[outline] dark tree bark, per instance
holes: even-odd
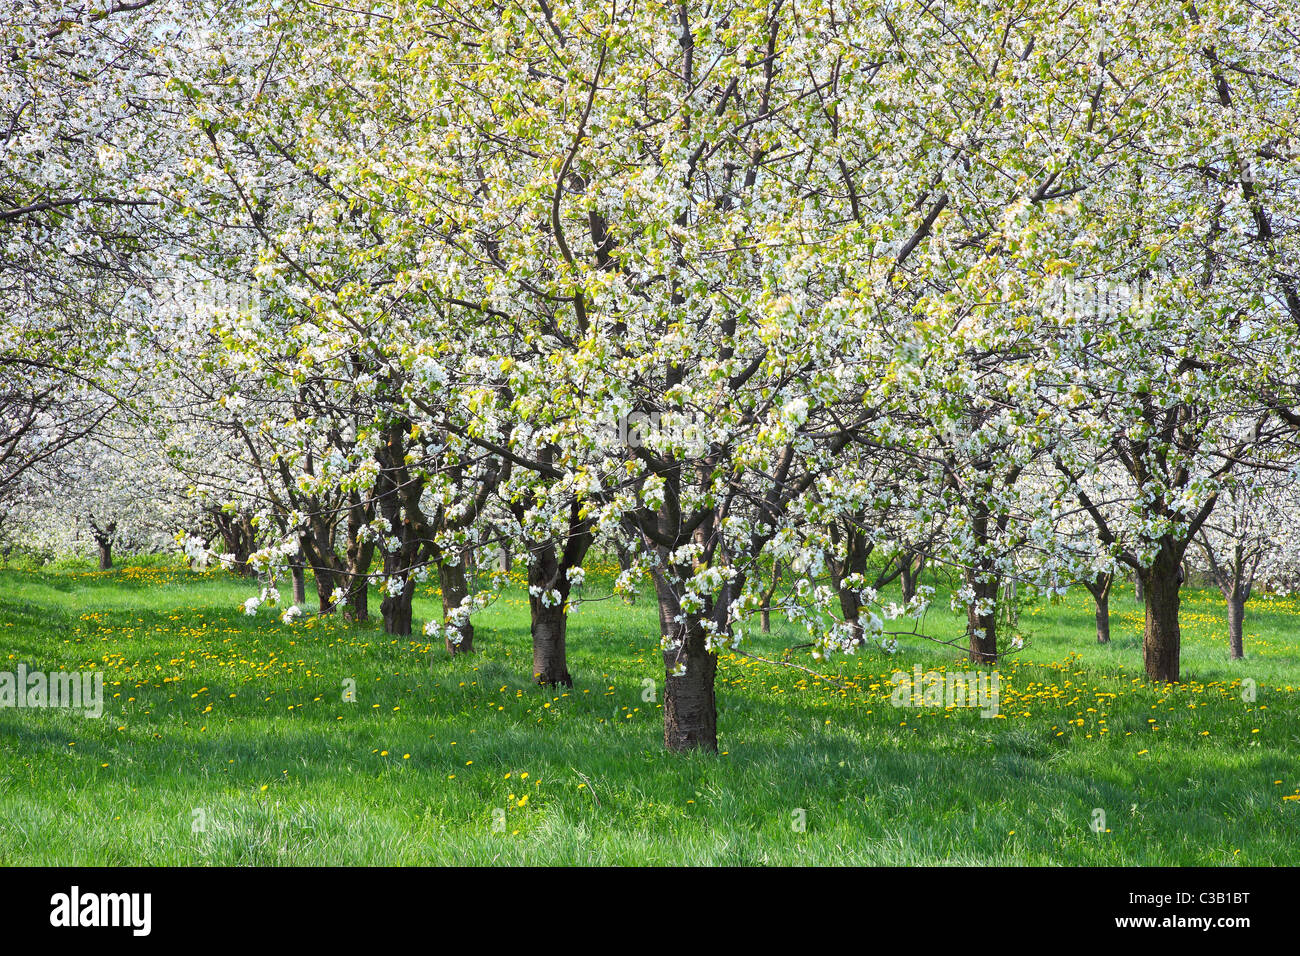
[[[1239,660],[1244,657],[1244,626],[1245,606],[1251,595],[1255,576],[1266,550],[1261,539],[1249,542],[1237,540],[1229,551],[1218,553],[1207,537],[1201,537],[1200,543],[1208,561],[1210,576],[1221,591],[1227,607],[1230,659]]]
[[[1097,640],[1099,644],[1105,644],[1110,642],[1109,587],[1106,592],[1098,596],[1096,600],[1096,626]]]
[[[675,634],[682,642],[682,647],[665,651],[664,740],[666,748],[672,751],[685,751],[699,749],[711,752],[717,752],[717,716],[715,690],[717,656],[707,650],[705,634],[698,617],[689,616],[684,624],[675,626]],[[685,673],[676,673],[682,663],[685,667]]]
[[[454,518],[441,505],[433,515],[426,515],[421,506],[425,482],[408,467],[408,456],[414,448],[429,454],[428,445],[421,446],[411,432],[411,422],[395,417],[386,427],[375,454],[381,469],[376,479],[374,503],[396,545],[382,548],[385,577],[390,581],[400,576],[405,583],[400,595],[385,594],[382,608],[386,632],[405,636],[411,632],[411,604],[414,593],[413,571],[430,563],[437,564],[442,596],[444,626],[450,610],[459,606],[469,594],[466,567],[467,554],[447,555],[439,543],[439,533],[465,528],[479,519],[487,499],[510,469],[505,465],[499,470],[490,466],[470,480],[461,464],[450,464],[446,472],[453,485],[478,488],[472,498],[460,502]],[[447,636],[446,649],[454,655],[473,651],[473,627],[467,620],[456,628],[459,640]]]
[[[525,500],[511,502],[510,510],[525,540],[533,654],[533,679],[538,685],[573,687],[573,680],[567,666],[566,640],[568,604],[573,584],[569,576],[570,571],[580,568],[594,540],[592,521],[584,516],[582,502],[575,497],[569,501],[566,524],[562,536],[533,539],[528,537],[528,510]],[[539,458],[549,466],[553,450],[545,447]]]
[[[440,585],[442,593],[443,619],[446,625],[449,610],[460,606],[469,593],[465,567],[463,563],[452,564],[443,561],[438,564]],[[447,651],[454,655],[472,653],[474,632],[473,624],[468,620],[454,630],[459,638],[459,642],[453,641],[451,631],[447,634],[445,644]]]
[[[1178,682],[1181,638],[1179,621],[1181,568],[1179,557],[1173,553],[1171,548],[1162,546],[1152,564],[1141,571],[1145,608],[1145,623],[1143,645],[1145,667],[1148,678],[1154,681]]]
[[[235,572],[245,577],[254,577],[258,573],[247,561],[256,548],[256,534],[252,524],[252,514],[243,510],[235,514],[228,513],[222,509],[213,507],[209,512],[223,541],[226,552],[232,556]]]
[[[865,633],[860,618],[861,590],[868,587],[878,591],[900,577],[911,560],[911,554],[904,551],[896,552],[877,573],[871,583],[867,581],[868,562],[875,549],[875,544],[864,530],[869,515],[862,513],[832,523],[828,529],[833,547],[826,555],[828,568],[840,604],[842,617],[848,629],[850,641],[855,645],[863,644]],[[855,577],[856,584],[847,583]]]
[[[347,527],[346,561],[347,569],[347,594],[344,615],[347,620],[362,622],[368,620],[369,577],[374,558],[376,547],[374,540],[368,536],[363,539],[362,534],[364,527],[373,519],[375,507],[373,501],[363,502],[358,492],[351,492],[349,496]]]
[[[1240,591],[1226,595],[1228,615],[1230,655],[1231,659],[1238,660],[1244,658],[1244,642],[1243,638],[1245,606],[1249,596],[1247,587],[1244,594]]]
[[[829,529],[832,541],[838,551],[842,540],[844,555],[841,559],[837,554],[828,554],[828,566],[841,608],[841,613],[849,633],[849,639],[855,646],[863,642],[863,630],[860,620],[860,597],[857,587],[848,586],[845,581],[852,576],[865,574],[868,559],[873,550],[874,545],[851,518],[847,526],[841,530],[838,522],[832,523]]]
[[[997,576],[986,570],[983,574],[972,572],[966,573],[966,582],[974,592],[975,600],[968,608],[968,653],[971,661],[978,664],[992,664],[997,662],[997,636],[996,603],[1000,585]],[[984,605],[990,609],[988,613],[980,613],[978,605]]]
[[[625,572],[631,569],[633,560],[631,550],[617,540],[614,544],[615,553],[621,571]]]
[[[559,605],[544,606],[538,596],[530,596],[531,628],[533,655],[533,677],[537,685],[573,687],[573,680],[567,668],[566,644],[567,614],[562,603],[567,600],[567,594]]]
[[[412,632],[412,605],[415,588],[415,583],[409,576],[404,578],[404,584],[400,594],[394,595],[385,590],[381,605],[385,633],[397,636],[409,636]]]
[[[994,664],[997,660],[997,607],[1001,584],[1000,576],[994,568],[992,559],[986,556],[978,559],[975,565],[964,573],[965,582],[973,593],[973,599],[967,609],[968,657],[974,664]],[[990,520],[987,506],[977,502],[973,528],[977,542],[984,546],[990,539]],[[988,612],[982,613],[980,608],[985,608]]]
[[[994,558],[995,548],[1006,547],[1001,539],[1009,526],[1010,516],[1005,510],[994,511],[995,474],[991,460],[979,466],[980,478],[964,493],[971,516],[971,529],[979,555],[965,573],[965,581],[973,593],[973,600],[967,610],[967,631],[970,661],[979,664],[995,664],[998,660],[997,637],[997,614],[1003,575]],[[1010,488],[1015,484],[1023,468],[1017,464],[996,478],[1001,487]]]
[[[843,619],[849,631],[849,640],[855,645],[860,645],[863,641],[864,635],[859,612],[859,599],[857,595],[852,589],[840,588],[838,593]]]
[[[904,554],[900,568],[901,585],[902,595],[904,603],[910,602],[916,595],[918,585],[926,564],[925,555],[909,551]]]
[[[331,613],[334,609],[332,601],[332,596],[335,586],[335,577],[333,569],[321,564],[314,563],[312,568],[318,599],[318,613],[322,615]]]
[[[1105,573],[1090,581],[1083,582],[1085,586],[1093,596],[1095,604],[1096,630],[1098,644],[1105,644],[1110,642],[1109,598],[1114,579],[1114,573]]]
[[[407,454],[410,447],[409,422],[395,419],[388,423],[376,451],[376,459],[381,467],[375,483],[375,504],[387,527],[388,539],[394,543],[382,549],[384,583],[381,612],[385,633],[397,636],[409,636],[412,631],[412,605],[415,587],[412,571],[421,559],[429,557],[434,549],[430,524],[420,507],[424,484],[423,479],[412,476],[407,466]],[[402,581],[402,588],[395,594],[390,591],[392,582]],[[443,582],[443,603],[447,606],[447,584]],[[439,562],[440,580],[443,575],[443,564]]]
[[[306,603],[306,584],[305,561],[301,552],[290,559],[290,568],[292,581],[293,603],[300,606]]]
[[[621,541],[616,539],[613,546],[620,571],[625,572],[631,570],[634,562],[635,554],[633,549],[628,547]],[[630,605],[636,603],[636,594],[624,594],[624,601]],[[635,534],[636,530],[634,526],[625,523],[624,528],[628,533]]]
[[[665,747],[671,751],[703,750],[717,752],[717,718],[715,686],[717,663],[716,654],[709,651],[702,622],[707,616],[697,614],[685,615],[683,622],[679,599],[662,571],[653,572],[662,638],[666,641],[663,656],[665,675],[663,709]],[[730,592],[724,589],[724,601]]]
[[[783,570],[782,562],[778,560],[773,563],[773,571],[769,587],[763,593],[760,611],[760,627],[762,633],[767,634],[771,633],[771,603],[775,593],[779,586]]]
[[[350,581],[344,614],[346,619],[355,622],[363,622],[368,620],[369,600],[369,575],[368,570],[355,572],[349,575]],[[368,556],[373,557],[374,547],[373,543],[368,543],[362,547]],[[368,569],[370,563],[368,557],[363,566]]]
[[[112,570],[112,547],[117,525],[115,520],[101,525],[91,516],[88,520],[98,551],[98,562],[99,570],[103,571]]]
[[[534,663],[533,672],[535,683],[544,686],[572,686],[573,681],[567,667],[566,650],[567,608],[572,586],[568,574],[571,569],[580,567],[593,540],[591,522],[581,516],[581,507],[575,499],[570,508],[566,539],[562,550],[557,549],[555,541],[545,541],[532,545],[528,570]],[[523,508],[517,508],[516,515],[522,528],[524,516]]]

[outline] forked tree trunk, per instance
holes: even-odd
[[[1148,678],[1154,681],[1179,682],[1180,647],[1181,639],[1179,620],[1180,596],[1180,563],[1162,549],[1151,566],[1143,570],[1141,580],[1145,606],[1145,622],[1143,646],[1145,668]]]
[[[580,569],[592,542],[591,523],[581,516],[581,508],[576,500],[570,503],[568,533],[563,547],[559,548],[554,541],[533,542],[525,548],[529,556],[527,563],[534,680],[540,686],[573,686],[573,679],[568,669],[566,643],[568,604],[573,585],[570,572]],[[522,507],[516,507],[515,515],[521,529],[526,529],[526,513]]]
[[[224,541],[226,550],[232,557],[235,572],[245,577],[257,577],[257,570],[247,562],[256,547],[256,538],[250,515],[244,512],[234,515],[227,514],[220,509],[212,509],[212,514],[219,532]]]
[[[1110,642],[1109,598],[1114,579],[1114,573],[1101,574],[1094,580],[1084,582],[1085,586],[1093,596],[1095,604],[1095,615],[1097,640],[1099,644],[1106,644]]]
[[[567,668],[566,645],[567,615],[564,608],[565,597],[558,605],[546,606],[542,604],[540,596],[530,596],[531,612],[531,630],[533,653],[533,675],[537,685],[573,687],[573,680]]]
[[[112,544],[116,529],[116,520],[109,522],[101,526],[92,515],[88,520],[92,535],[97,545],[99,570],[106,571],[112,569]]]
[[[460,606],[469,595],[469,591],[464,563],[451,564],[439,561],[439,578],[442,595],[444,625],[446,625],[449,611]],[[454,655],[473,652],[473,625],[468,620],[455,630],[459,640],[454,642],[449,631],[447,635],[445,645],[448,652]]]
[[[903,559],[900,575],[902,597],[905,604],[909,602],[915,597],[919,580],[925,565],[925,557],[908,555]]]

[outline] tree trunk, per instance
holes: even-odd
[[[1139,602],[1144,602],[1145,599],[1144,594],[1142,578],[1140,575],[1135,576],[1134,584],[1135,588],[1135,599]]]
[[[1097,640],[1099,644],[1106,644],[1110,642],[1109,596],[1114,580],[1114,572],[1099,575],[1095,580],[1083,582],[1088,591],[1092,594],[1095,604],[1095,615]]]
[[[842,615],[848,630],[851,643],[855,646],[861,645],[863,641],[863,629],[859,615],[859,597],[856,591],[841,587],[839,593]]]
[[[1234,660],[1242,659],[1244,655],[1243,631],[1246,596],[1239,591],[1229,591],[1225,596],[1227,603],[1229,634],[1230,658]]]
[[[1180,646],[1181,640],[1179,620],[1180,594],[1180,564],[1163,549],[1157,555],[1151,567],[1143,570],[1141,580],[1145,606],[1145,622],[1143,646],[1145,667],[1148,678],[1154,681],[1179,682]]]
[[[534,680],[539,685],[573,687],[573,680],[567,668],[566,646],[567,614],[564,607],[564,597],[558,605],[544,606],[539,596],[530,596]]]
[[[862,643],[862,629],[859,618],[860,594],[856,587],[846,586],[845,581],[857,576],[859,581],[865,572],[868,559],[874,547],[863,532],[851,521],[842,533],[844,556],[840,558],[829,551],[827,555],[827,563],[832,583],[836,590],[841,609],[841,614],[847,629],[851,643],[855,646]],[[836,522],[830,526],[832,541],[836,541],[838,528]]]
[[[112,556],[111,552],[113,539],[116,531],[116,520],[100,525],[92,515],[87,518],[91,532],[98,549],[99,570],[106,571],[112,569]]]
[[[374,561],[376,545],[372,538],[362,539],[362,529],[374,514],[374,505],[363,505],[359,495],[351,493],[347,527],[347,541],[345,553],[347,570],[347,593],[344,619],[357,622],[368,620],[368,601],[369,577]]]
[[[994,664],[997,660],[997,635],[996,614],[999,583],[996,576],[980,575],[967,573],[967,583],[974,592],[975,600],[968,608],[968,627],[969,657],[972,662],[978,664]],[[981,603],[989,608],[988,613],[979,613]]]
[[[664,711],[664,740],[666,748],[672,751],[704,750],[710,752],[717,752],[717,715],[715,693],[715,683],[717,663],[716,655],[707,650],[704,631],[697,616],[688,616],[686,625],[677,625],[678,633],[682,638],[682,647],[664,651],[665,672]],[[680,664],[685,664],[685,673],[675,674]]]
[[[708,651],[699,615],[688,615],[683,623],[679,623],[680,605],[671,585],[662,572],[655,572],[654,576],[661,631],[666,647],[663,653],[665,680],[663,707],[665,747],[672,751],[703,750],[717,752],[717,717],[715,691],[716,655]],[[681,665],[685,666],[684,673],[676,674]]]
[[[227,514],[222,509],[212,509],[210,513],[224,542],[226,550],[232,557],[235,572],[245,577],[255,577],[258,572],[248,563],[248,559],[256,547],[256,534],[252,524],[251,515],[243,512],[236,515]]]
[[[905,604],[909,602],[915,597],[919,581],[925,565],[925,558],[920,556],[907,555],[903,561],[900,573],[902,597]]]
[[[313,564],[313,570],[318,598],[318,612],[322,615],[329,614],[334,610],[331,599],[335,584],[334,574],[330,569],[318,564]]]
[[[368,599],[371,567],[373,563],[375,545],[373,541],[357,542],[348,546],[347,593],[344,612],[345,619],[356,622],[368,621]]]
[[[781,560],[775,560],[773,566],[772,575],[769,586],[763,593],[760,609],[760,625],[762,633],[767,634],[771,633],[771,603],[780,582],[783,570]]]
[[[303,555],[299,554],[290,560],[290,569],[293,595],[292,603],[300,606],[306,603],[306,591],[305,564]]]
[[[442,596],[444,626],[447,622],[449,611],[460,606],[469,593],[464,563],[451,564],[439,561],[439,578]],[[473,652],[473,625],[468,620],[458,628],[459,642],[453,641],[450,631],[446,639],[446,649],[453,655]]]
[[[616,541],[614,545],[615,552],[621,572],[627,572],[632,568],[633,562],[633,552],[620,542]],[[633,606],[636,602],[636,598],[635,594],[624,594],[624,601],[628,604]]]
[[[385,589],[381,605],[385,632],[392,635],[409,636],[412,632],[412,605],[415,588],[415,582],[409,576],[404,579],[404,585],[399,595],[392,595]]]
[[[368,602],[369,578],[365,575],[357,575],[352,578],[352,582],[346,598],[345,618],[350,621],[361,622],[368,620]]]
[[[1095,596],[1096,610],[1096,625],[1097,643],[1102,644],[1110,643],[1109,588],[1101,594]]]
[[[568,568],[561,559],[552,543],[548,542],[533,547],[527,570],[529,595],[534,681],[541,686],[573,686],[572,678],[567,668],[566,647],[567,605],[571,584],[567,576]],[[569,539],[585,553],[584,539]]]
[[[626,572],[630,570],[632,566],[632,552],[620,542],[616,541],[614,545],[617,560],[621,571]]]

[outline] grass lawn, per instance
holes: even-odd
[[[952,648],[906,639],[893,656],[875,647],[819,667],[801,651],[791,659],[837,678],[843,689],[794,669],[728,656],[719,668],[720,756],[667,754],[658,703],[642,699],[646,679],[662,685],[652,594],[629,606],[617,598],[584,603],[569,623],[571,692],[549,692],[532,686],[526,591],[518,587],[475,618],[477,654],[454,660],[422,639],[390,639],[378,628],[307,616],[288,626],[268,612],[246,617],[239,606],[256,586],[223,573],[129,566],[112,572],[0,569],[0,670],[103,670],[107,703],[101,720],[61,710],[0,709],[0,864],[958,864],[1300,864],[1300,602],[1260,598],[1247,606],[1245,661],[1229,662],[1222,602],[1211,590],[1185,592],[1182,686],[1150,685],[1141,670],[1141,610],[1128,590],[1112,598],[1113,642],[1096,645],[1090,596],[1080,588],[1059,604],[1029,607],[1020,622],[1028,646],[1002,669],[1000,717],[985,720],[975,710],[893,708],[889,675],[912,667],[966,669]],[[769,658],[803,639],[774,619],[774,634],[749,646]],[[955,637],[963,624],[940,596],[925,626]],[[590,571],[584,595],[608,593],[609,569]],[[417,622],[437,612],[432,590],[416,601]],[[1242,679],[1256,682],[1257,700],[1243,701]],[[346,679],[356,680],[357,702],[342,700]],[[1097,808],[1105,812],[1105,833],[1092,829]]]

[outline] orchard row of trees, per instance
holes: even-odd
[[[1108,638],[1106,603],[1116,574],[1136,577],[1145,603],[1144,666],[1152,681],[1179,680],[1179,589],[1189,560],[1211,573],[1229,601],[1234,656],[1251,587],[1292,585],[1299,416],[1300,21],[1288,2],[1148,0],[1008,7],[968,0],[729,0],[310,3],[305,0],[17,0],[6,5],[0,56],[0,418],[0,509],[18,536],[81,516],[186,529],[181,545],[196,559],[216,549],[272,579],[315,580],[321,611],[366,621],[372,583],[388,633],[411,634],[416,586],[437,580],[445,610],[424,629],[456,655],[473,649],[472,615],[492,589],[465,569],[472,555],[509,554],[527,566],[537,682],[569,685],[565,627],[593,547],[621,555],[620,593],[652,581],[665,671],[665,745],[716,749],[715,662],[772,612],[805,627],[817,657],[916,632],[931,593],[915,583],[923,566],[951,571],[972,661],[994,664],[1007,652],[1007,588],[1087,587],[1098,600],[1098,639]],[[904,602],[879,597],[898,580]]]

